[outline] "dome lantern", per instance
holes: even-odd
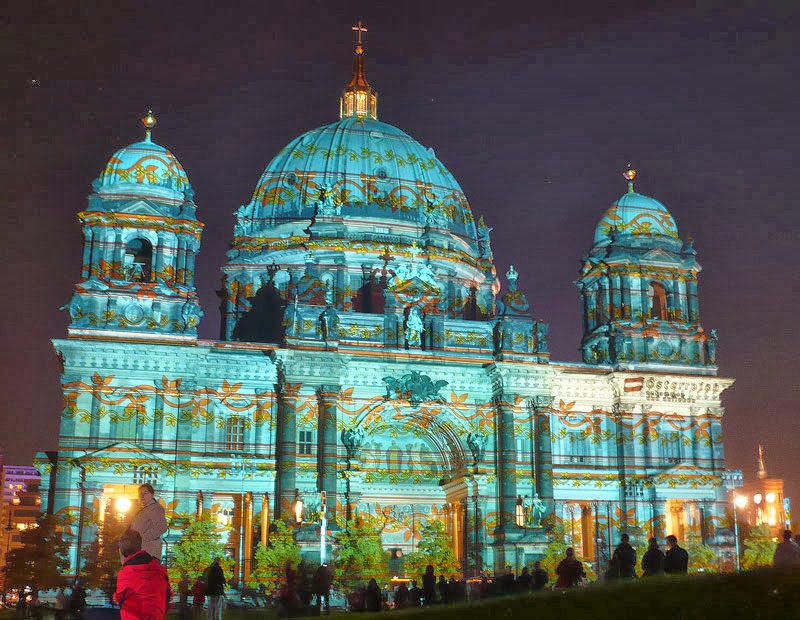
[[[340,120],[347,117],[368,118],[377,120],[377,93],[368,82],[366,78],[362,34],[368,30],[360,20],[351,29],[356,32],[356,39],[353,66],[353,77],[345,88],[340,100]]]
[[[151,108],[147,112],[141,119],[142,124],[145,128],[145,142],[151,142],[151,134],[152,130],[155,126],[157,124],[157,120]]]

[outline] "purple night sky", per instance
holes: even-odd
[[[533,2],[525,9],[450,1],[272,2],[121,2],[14,2],[2,19],[2,137],[6,158],[0,169],[3,226],[0,250],[6,290],[1,329],[6,352],[1,375],[0,445],[9,463],[28,464],[36,451],[56,449],[61,402],[57,364],[49,339],[65,337],[67,314],[57,309],[68,302],[81,265],[81,234],[75,214],[85,207],[90,185],[115,150],[143,137],[139,119],[150,105],[159,119],[153,139],[173,151],[189,174],[205,231],[197,267],[199,292],[205,313],[200,330],[202,338],[218,338],[218,275],[233,229],[233,211],[248,200],[268,160],[295,135],[337,119],[339,93],[351,74],[352,23],[361,17],[369,29],[366,39],[368,77],[379,93],[378,116],[432,147],[461,184],[475,213],[493,227],[493,248],[499,273],[513,263],[537,316],[551,322],[552,359],[577,362],[581,320],[576,278],[581,257],[591,246],[594,227],[609,204],[627,190],[620,173],[630,160],[639,171],[636,190],[663,201],[673,214],[681,237],[694,236],[701,264],[700,301],[704,328],[718,328],[720,375],[738,379],[725,398],[724,430],[727,465],[755,479],[757,443],[763,443],[769,475],[787,478],[787,493],[800,505],[800,460],[797,456],[800,398],[797,378],[800,218],[790,196],[800,196],[797,63],[800,53],[800,8],[791,1],[736,2],[704,0],[648,10],[649,3]]]

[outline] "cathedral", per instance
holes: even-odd
[[[340,97],[339,120],[293,138],[267,165],[248,203],[239,207],[222,277],[220,340],[197,339],[198,323],[204,318],[195,289],[195,258],[201,250],[203,218],[187,173],[172,152],[156,142],[154,114],[143,117],[144,138],[115,152],[93,184],[86,208],[78,214],[83,236],[82,267],[70,302],[68,337],[54,340],[63,390],[58,451],[38,455],[46,508],[64,522],[74,571],[108,513],[125,513],[140,483],[151,483],[168,516],[165,559],[190,520],[205,514],[215,519],[239,580],[251,574],[256,543],[267,542],[273,521],[290,521],[305,554],[335,553],[335,531],[354,518],[374,523],[397,574],[404,555],[416,549],[425,523],[441,521],[465,576],[528,565],[541,556],[553,531],[600,572],[623,531],[640,547],[652,535],[711,545],[723,560],[733,550],[726,514],[721,395],[734,381],[717,376],[715,331],[701,327],[698,282],[701,268],[691,239],[681,240],[674,217],[661,202],[635,191],[635,169],[626,170],[627,190],[599,216],[576,281],[583,308],[582,363],[550,360],[547,323],[533,314],[514,267],[497,274],[491,244],[491,222],[476,217],[456,180],[435,154],[400,129],[378,120],[378,95],[367,79],[359,24],[351,76]],[[323,517],[331,536],[319,540]]]

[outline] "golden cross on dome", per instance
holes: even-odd
[[[362,48],[362,33],[368,31],[366,27],[363,24],[361,20],[359,19],[358,23],[350,28],[357,33],[357,38],[356,42],[357,48]]]

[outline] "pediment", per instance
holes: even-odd
[[[165,214],[160,210],[146,201],[138,200],[127,204],[117,210],[119,213],[154,216],[162,216]]]
[[[640,261],[643,262],[660,263],[665,264],[678,265],[683,263],[681,258],[670,252],[660,249],[653,249],[642,255]]]
[[[161,464],[162,460],[155,456],[153,453],[143,449],[138,445],[134,443],[126,441],[119,441],[79,456],[73,457],[70,461],[77,465],[83,462],[96,461],[115,456],[122,452],[131,457],[140,459],[144,459],[155,464]]]

